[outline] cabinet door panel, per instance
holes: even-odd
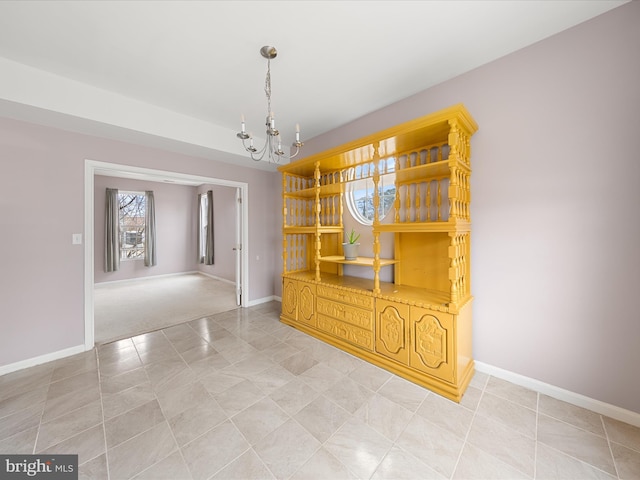
[[[284,278],[283,281],[282,310],[282,315],[292,320],[297,320],[298,300],[298,289],[296,281],[288,278]]]
[[[411,307],[410,313],[411,323],[411,343],[409,363],[411,367],[430,374],[447,381],[453,382],[455,377],[454,324],[454,319],[453,315],[441,312],[437,312],[422,308]]]
[[[308,284],[305,282],[298,282],[298,304],[298,321],[305,323],[312,326],[316,326],[316,286],[312,284]]]
[[[378,299],[376,302],[376,328],[375,347],[377,352],[402,363],[408,366],[408,359],[409,305],[390,302]]]

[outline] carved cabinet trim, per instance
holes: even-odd
[[[381,354],[407,365],[408,361],[409,308],[407,305],[394,303],[378,299],[376,303],[376,351]]]

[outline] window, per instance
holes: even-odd
[[[379,219],[382,220],[388,213],[393,206],[395,198],[395,159],[391,157],[380,161],[379,167],[381,175],[377,193],[375,191],[372,177],[373,173],[373,165],[367,164],[353,168],[349,173],[349,178],[355,179],[348,184],[345,197],[348,209],[354,218],[359,222],[366,225],[371,225],[373,222],[374,214],[373,199],[376,194],[380,196],[379,211]]]
[[[199,249],[198,255],[202,263],[206,255],[207,231],[208,229],[208,198],[206,194],[202,194],[200,197],[199,214],[200,220],[199,224],[200,228],[198,233],[199,237],[198,245]]]
[[[145,220],[146,198],[144,192],[118,192],[119,208],[120,255],[121,260],[144,259],[145,251],[144,245],[145,229]]]

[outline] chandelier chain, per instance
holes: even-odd
[[[272,111],[271,108],[271,86],[270,65],[270,59],[268,59],[267,62],[268,63],[267,68],[267,72],[265,82],[265,92],[267,99],[268,106],[267,113],[270,115]]]

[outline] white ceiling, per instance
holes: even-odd
[[[258,52],[262,45],[274,45],[279,55],[271,64],[272,104],[278,127],[287,143],[292,142],[295,123],[301,124],[303,140],[323,133],[626,3],[614,0],[376,1],[13,1],[0,1],[0,86],[5,77],[5,87],[0,89],[0,115],[51,123],[76,130],[202,154],[213,149],[233,157],[240,152],[234,133],[238,130],[241,113],[246,116],[248,129],[256,136],[263,136],[266,101],[263,89],[267,63]]]

